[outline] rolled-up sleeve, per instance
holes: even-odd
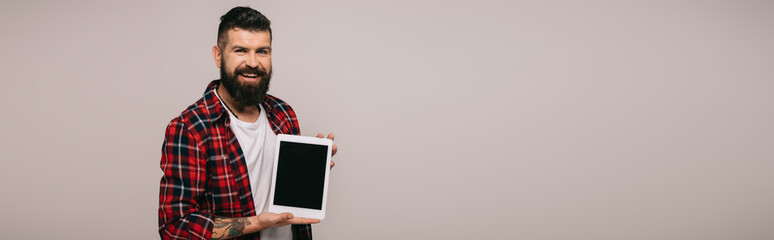
[[[166,130],[165,139],[163,144],[160,164],[163,174],[160,183],[159,206],[159,233],[162,239],[207,239],[211,237],[215,216],[201,209],[200,203],[207,184],[207,164],[200,141],[194,138],[184,123],[180,122],[180,118],[176,118],[169,123]]]

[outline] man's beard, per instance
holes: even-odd
[[[257,106],[264,101],[267,92],[269,88],[269,85],[272,73],[271,71],[267,72],[259,68],[255,68],[245,67],[236,69],[234,73],[232,74],[227,73],[225,69],[226,64],[224,62],[220,71],[222,83],[233,100],[242,106]],[[259,79],[257,84],[241,83],[238,80],[238,76],[242,73],[252,73],[257,74]]]

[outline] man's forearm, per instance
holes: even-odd
[[[278,214],[269,212],[264,212],[256,216],[232,218],[217,217],[213,218],[215,223],[211,235],[211,239],[226,239],[253,233],[269,228],[278,227],[293,224],[311,224],[321,222],[317,219],[305,218],[295,218],[292,214],[287,212]]]
[[[240,236],[256,232],[260,230],[258,226],[258,221],[253,217],[242,217],[234,218],[216,217],[214,220],[215,223],[213,228],[212,233],[211,239],[226,239]]]

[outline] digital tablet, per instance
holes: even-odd
[[[290,212],[296,217],[312,218],[321,220],[325,217],[325,213],[332,148],[333,141],[329,139],[291,135],[279,134],[277,138],[269,205],[269,212],[277,213]]]

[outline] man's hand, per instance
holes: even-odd
[[[259,225],[259,229],[265,229],[275,227],[279,227],[291,224],[311,224],[318,223],[321,221],[317,219],[305,218],[295,218],[292,214],[287,212],[278,214],[269,212],[263,212],[256,216],[255,217]]]
[[[337,152],[337,148],[336,144],[333,144],[332,147],[332,156],[334,156]],[[330,133],[327,137],[329,139],[333,141],[334,139],[334,134]],[[322,133],[318,133],[316,137],[320,138],[324,138],[324,136]],[[331,168],[335,166],[335,162],[332,160],[331,159],[331,164],[330,166]]]
[[[227,239],[236,237],[257,232],[268,228],[285,226],[291,224],[312,224],[321,222],[317,219],[303,218],[296,218],[290,213],[283,213],[279,214],[268,212],[263,212],[256,216],[249,217],[231,218],[216,217],[214,220],[215,223],[212,232],[211,239]]]

